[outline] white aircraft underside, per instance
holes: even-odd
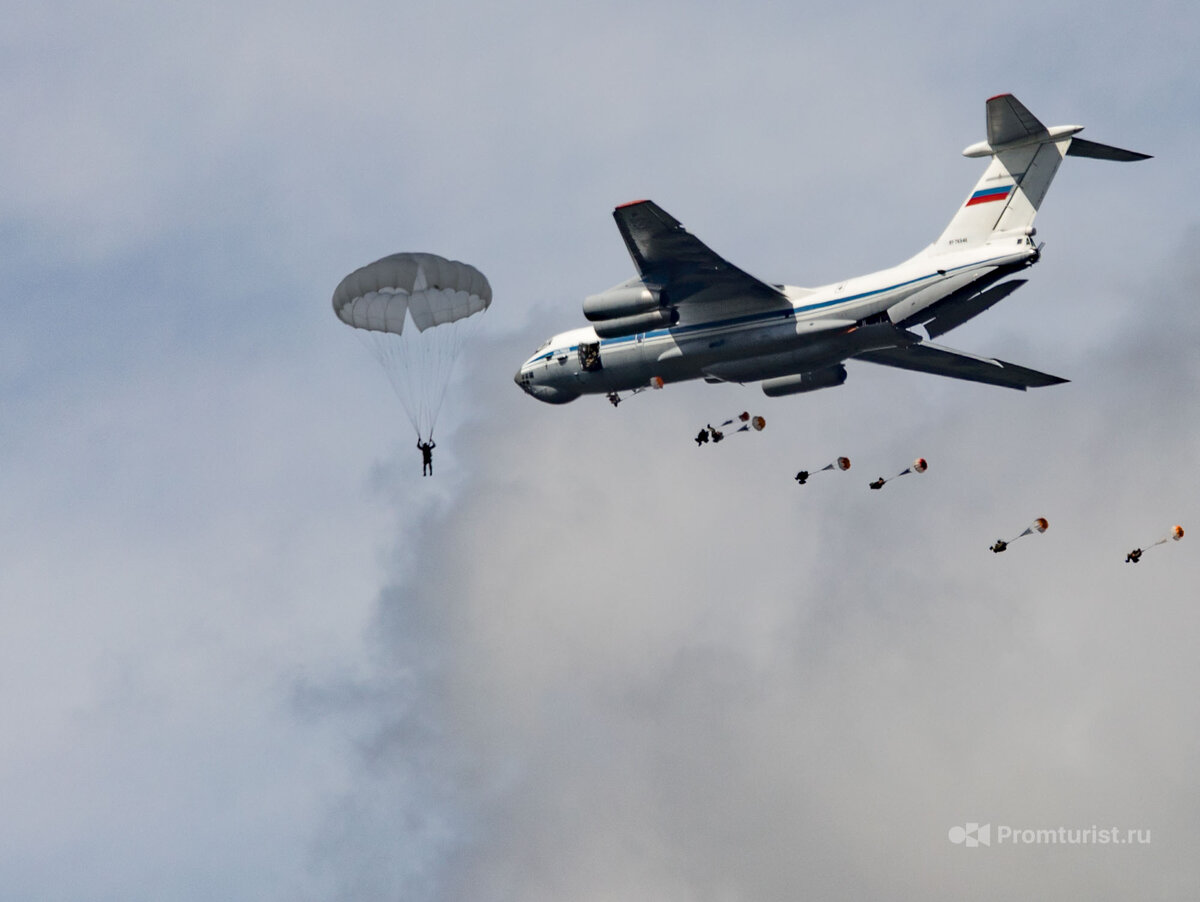
[[[813,289],[767,284],[735,267],[707,247],[652,201],[639,201],[617,207],[613,214],[639,275],[583,302],[590,325],[553,336],[523,364],[514,381],[533,397],[549,403],[566,403],[584,394],[608,394],[699,378],[715,382],[760,382],[766,395],[784,395],[840,385],[846,380],[845,360],[857,360],[1018,389],[1056,384],[1067,380],[1005,362],[946,348],[928,341],[982,313],[1026,282],[1008,278],[1039,260],[1032,221],[1062,158],[1069,155],[1124,161],[1146,159],[1146,155],[1078,139],[1079,126],[1045,127],[1010,94],[987,100],[988,141],[966,148],[964,155],[991,157],[988,168],[937,241],[907,261],[889,269]],[[910,330],[923,324],[928,339]]]

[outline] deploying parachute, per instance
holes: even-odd
[[[833,470],[847,471],[851,465],[850,458],[842,456],[837,458],[835,461],[814,472],[823,472]],[[798,484],[805,485],[812,472],[805,470],[801,470],[794,477]]]
[[[1146,549],[1136,548],[1127,554],[1126,562],[1130,562],[1137,563],[1145,552],[1151,548],[1164,544],[1168,541],[1179,541],[1184,535],[1184,531],[1181,525],[1175,525],[1168,534],[1150,545]]]
[[[420,440],[430,441],[456,360],[482,312],[490,306],[492,295],[488,280],[474,266],[427,253],[396,253],[354,271],[343,279],[333,294],[333,308],[339,319],[358,330],[385,370]]]
[[[1007,541],[999,539],[991,546],[990,550],[994,553],[999,553],[1005,551],[1010,544],[1020,538],[1035,533],[1041,534],[1047,530],[1049,525],[1047,519],[1039,517],[1032,522],[1024,531],[1014,538]]]
[[[664,387],[665,383],[662,377],[654,376],[649,380],[648,384],[634,389],[628,394],[630,398],[649,389],[660,390]],[[615,391],[611,391],[606,394],[607,400],[616,408],[622,401],[627,399],[621,397],[619,393]],[[598,350],[594,352],[598,356]]]
[[[725,438],[724,428],[737,423],[741,423],[734,433],[746,432],[750,430],[761,431],[765,428],[765,418],[761,416],[753,416],[744,411],[738,415],[727,420],[715,427],[710,424],[700,431],[694,439],[698,447],[710,441],[716,444]]]
[[[928,467],[927,461],[923,458],[917,458],[909,467],[903,470],[894,477],[892,479],[911,473],[923,473],[927,471]],[[870,488],[876,490],[880,489],[890,480],[880,477],[878,479],[868,484]]]

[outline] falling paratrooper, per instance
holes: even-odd
[[[629,393],[628,397],[632,397],[647,390],[660,390],[664,388],[665,383],[662,377],[653,376],[646,385],[634,389]],[[606,394],[606,398],[614,408],[618,406],[627,398],[622,398],[618,391],[611,391]]]
[[[923,458],[917,458],[910,466],[903,470],[891,479],[895,479],[911,473],[923,473],[927,471],[928,467],[927,461]],[[889,480],[881,476],[873,482],[869,483],[869,487],[874,490],[880,490]]]
[[[430,456],[436,423],[457,359],[479,320],[478,316],[489,308],[493,296],[487,278],[472,265],[428,253],[395,253],[360,268],[346,276],[336,288],[332,301],[336,316],[355,329],[383,367],[417,435],[425,468],[431,470]]]
[[[694,440],[698,447],[710,441],[715,444],[725,439],[725,428],[735,424],[742,423],[733,432],[733,434],[751,431],[762,431],[765,427],[765,418],[761,416],[751,416],[748,412],[744,411],[738,415],[726,420],[715,427],[709,424],[699,431]]]
[[[1002,539],[998,539],[989,549],[994,553],[999,553],[1005,551],[1011,543],[1022,537],[1036,533],[1041,534],[1045,532],[1048,528],[1048,519],[1040,517],[1032,522],[1024,531],[1014,538],[1006,541]]]
[[[805,470],[799,471],[794,478],[799,485],[804,485],[810,477],[816,473],[834,470],[845,471],[851,468],[851,462],[848,457],[840,456],[833,462],[817,470],[812,472]]]
[[[1138,563],[1142,555],[1151,548],[1164,544],[1168,541],[1178,541],[1184,537],[1184,529],[1179,525],[1175,525],[1169,533],[1144,549],[1140,548],[1136,548],[1127,554],[1126,562]]]

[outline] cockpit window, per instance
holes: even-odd
[[[534,353],[539,353],[549,348],[553,340],[552,338],[546,340],[541,344],[538,347]]]

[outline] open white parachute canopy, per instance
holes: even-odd
[[[430,439],[457,358],[477,320],[471,318],[489,308],[493,294],[485,276],[473,266],[429,253],[396,253],[354,271],[343,279],[333,294],[333,307],[340,320],[360,331],[384,367],[419,438]]]

